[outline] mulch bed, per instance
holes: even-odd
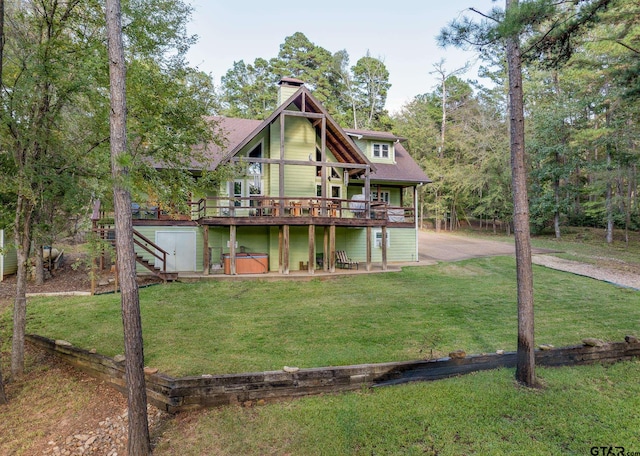
[[[27,293],[52,293],[78,291],[83,292],[91,292],[91,281],[89,271],[86,265],[84,254],[65,253],[61,263],[58,268],[46,279],[43,285],[38,286],[32,281],[27,282]],[[16,275],[10,275],[0,282],[0,301],[12,300],[15,296],[16,288]],[[113,283],[115,277],[113,272],[107,270],[99,272],[96,283],[107,283],[106,285],[96,286],[96,293],[101,293],[114,291],[115,287]],[[138,285],[145,285],[162,282],[161,280],[153,276],[145,276],[138,277]]]

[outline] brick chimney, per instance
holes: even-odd
[[[287,77],[283,77],[279,82],[278,95],[278,99],[277,101],[279,107],[281,105],[290,97],[303,85],[304,85],[304,81],[294,78]]]

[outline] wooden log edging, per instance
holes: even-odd
[[[386,386],[416,381],[430,381],[478,371],[503,367],[510,368],[516,366],[516,352],[472,355],[461,358],[452,358],[317,368],[299,369],[293,368],[285,370],[235,374],[207,375],[179,378],[174,378],[162,373],[146,374],[148,400],[157,407],[171,413],[198,408],[328,393],[356,390],[366,387]],[[56,341],[36,335],[27,335],[28,342],[94,377],[102,380],[125,393],[124,364],[111,358],[76,347],[64,341]],[[535,351],[536,366],[568,366],[597,363],[611,363],[640,357],[640,343],[633,337],[629,341],[605,343],[601,346],[588,346],[584,345]]]

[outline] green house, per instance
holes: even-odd
[[[133,210],[134,226],[147,248],[137,247],[139,255],[155,266],[169,272],[225,273],[230,274],[276,272],[287,274],[292,270],[303,270],[312,275],[318,269],[332,272],[341,267],[370,269],[374,263],[386,268],[389,262],[418,261],[417,224],[417,187],[431,181],[402,146],[403,138],[384,132],[342,129],[300,80],[286,77],[279,82],[279,107],[264,121],[216,117],[212,119],[226,138],[225,148],[210,143],[204,149],[209,159],[209,170],[227,163],[236,163],[242,171],[220,188],[212,188],[206,197],[194,199],[192,213],[181,217],[165,217],[155,208],[135,206]],[[350,262],[340,261],[346,255]]]

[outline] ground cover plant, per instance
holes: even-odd
[[[508,257],[494,257],[423,267],[407,267],[402,272],[344,277],[325,281],[297,282],[284,280],[272,282],[263,281],[179,283],[151,287],[141,290],[141,298],[146,364],[176,376],[270,370],[278,370],[285,366],[311,367],[406,360],[445,356],[452,350],[463,349],[469,354],[516,349],[516,300],[514,260]],[[582,338],[591,337],[621,341],[625,334],[637,334],[640,321],[640,293],[566,273],[535,267],[536,303],[536,342],[561,346],[579,344]],[[123,352],[119,295],[60,298],[33,298],[29,303],[28,331],[55,339],[64,339],[76,345],[110,356]]]

